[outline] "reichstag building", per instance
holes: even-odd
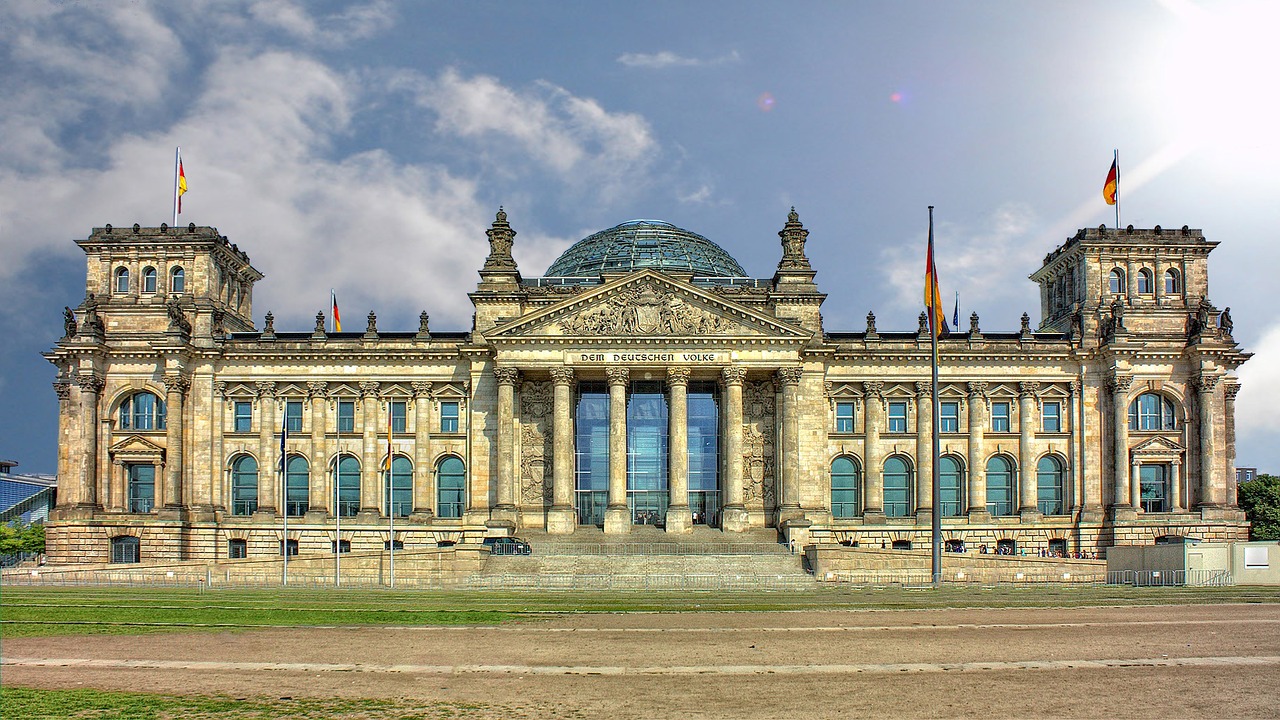
[[[1235,371],[1248,357],[1233,341],[1230,317],[1208,299],[1208,256],[1216,245],[1194,229],[1083,229],[1048,254],[1030,277],[1041,289],[1040,317],[1012,330],[984,331],[976,314],[940,341],[940,462],[931,463],[930,341],[922,313],[918,327],[881,331],[870,314],[863,328],[826,328],[820,311],[825,298],[804,248],[809,234],[793,209],[780,231],[780,259],[772,277],[752,278],[726,250],[701,235],[658,221],[631,221],[594,234],[573,245],[539,277],[525,277],[511,255],[516,233],[501,210],[487,231],[489,253],[471,297],[476,313],[470,330],[435,331],[423,312],[418,329],[383,331],[371,312],[362,327],[336,332],[322,313],[312,329],[277,330],[270,312],[255,322],[252,289],[263,277],[243,251],[212,227],[100,227],[78,243],[87,255],[87,297],[65,313],[65,336],[45,355],[56,367],[60,418],[59,501],[47,533],[53,562],[150,562],[370,550],[424,548],[522,532],[628,534],[645,525],[678,535],[702,525],[724,533],[774,527],[789,542],[928,548],[933,514],[938,513],[948,547],[987,545],[1003,552],[1085,552],[1175,538],[1246,540],[1248,524],[1234,503]],[[931,502],[934,476],[941,485],[941,504]]]

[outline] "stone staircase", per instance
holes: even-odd
[[[489,556],[481,572],[467,581],[472,587],[491,589],[579,590],[605,589],[620,590],[779,590],[815,587],[814,577],[805,570],[803,557],[778,542],[775,530],[761,530],[729,534],[711,528],[697,527],[688,535],[670,535],[656,528],[640,526],[627,535],[606,535],[597,528],[579,528],[572,536],[551,535],[541,532],[521,532],[518,536],[530,542],[532,556]]]

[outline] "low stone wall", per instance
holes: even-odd
[[[1006,583],[1011,582],[1056,582],[1079,583],[1103,582],[1106,576],[1106,562],[1101,560],[1084,560],[969,553],[942,553],[943,578],[948,582]],[[842,582],[882,579],[888,582],[927,579],[931,574],[931,550],[893,550],[821,544],[805,548],[806,561],[819,582]]]

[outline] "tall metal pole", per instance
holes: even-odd
[[[285,470],[287,459],[285,448],[285,439],[287,435],[287,412],[285,418],[286,427],[282,433],[281,454],[278,470],[278,483],[281,489],[282,502],[280,506],[282,510],[283,528],[282,551],[283,556],[282,569],[282,587],[287,585],[288,574],[288,516],[289,512],[288,501],[287,477]]]
[[[174,182],[173,187],[172,226],[176,227],[177,223],[178,214],[179,192],[179,177],[181,161],[180,158],[180,146],[175,149]]]
[[[1116,218],[1116,230],[1119,231],[1120,225],[1120,193],[1121,181],[1120,177],[1121,173],[1118,161],[1118,149],[1114,149],[1114,162],[1116,169],[1116,186],[1115,190],[1116,202],[1115,208]]]
[[[931,379],[932,401],[931,443],[932,447],[932,471],[931,486],[933,511],[931,517],[932,542],[931,565],[932,584],[936,588],[942,587],[942,569],[941,496],[938,469],[940,461],[939,421],[940,417],[938,344],[937,311],[941,309],[936,307],[931,332]],[[930,264],[934,272],[932,282],[937,283],[936,267],[933,263],[933,206],[929,206],[929,240]]]
[[[395,550],[394,523],[395,510],[394,506],[393,477],[392,471],[393,465],[393,457],[392,434],[393,426],[392,401],[388,400],[387,406],[388,420],[388,429],[387,476],[386,480],[387,494],[387,505],[389,525],[389,539],[388,543],[389,553],[389,587],[394,589],[394,554]]]
[[[341,464],[342,456],[339,431],[338,436],[338,450],[335,456],[334,493],[335,542],[334,546],[335,554],[335,588],[340,586],[341,524],[341,498],[340,494],[341,474]]]

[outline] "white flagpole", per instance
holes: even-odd
[[[173,215],[172,226],[177,227],[179,194],[179,176],[181,160],[180,159],[180,146],[176,148],[175,157],[173,191],[173,206],[172,204]]]
[[[387,406],[388,422],[387,488],[387,504],[389,524],[389,587],[394,589],[394,518],[395,514],[394,501],[393,474],[392,475],[393,463],[392,430],[393,426],[392,401],[388,400]]]
[[[339,428],[337,439],[338,450],[335,456],[334,504],[335,532],[335,588],[340,586],[341,526],[341,504],[340,493],[342,452],[340,443],[341,437]]]
[[[1120,225],[1120,173],[1121,175],[1120,167],[1118,163],[1118,149],[1114,149],[1114,161],[1116,169],[1116,187],[1115,191],[1116,199],[1116,230],[1119,231]]]
[[[287,462],[287,451],[286,442],[288,435],[288,415],[286,410],[283,415],[280,455],[278,470],[279,474],[279,484],[281,489],[283,529],[282,549],[283,553],[282,574],[282,587],[287,586],[288,570],[288,516],[289,512],[288,503],[286,466]]]
[[[938,470],[940,462],[940,441],[938,428],[940,412],[938,357],[938,344],[937,311],[941,308],[935,308],[934,321],[930,328],[931,342],[931,385],[932,399],[931,444],[932,466],[931,491],[932,499],[931,532],[931,579],[933,587],[942,588],[942,566],[941,497]],[[933,206],[929,206],[929,238],[930,262],[932,273],[931,283],[936,287],[937,281],[936,261],[933,256]],[[941,295],[930,288],[931,296]]]

